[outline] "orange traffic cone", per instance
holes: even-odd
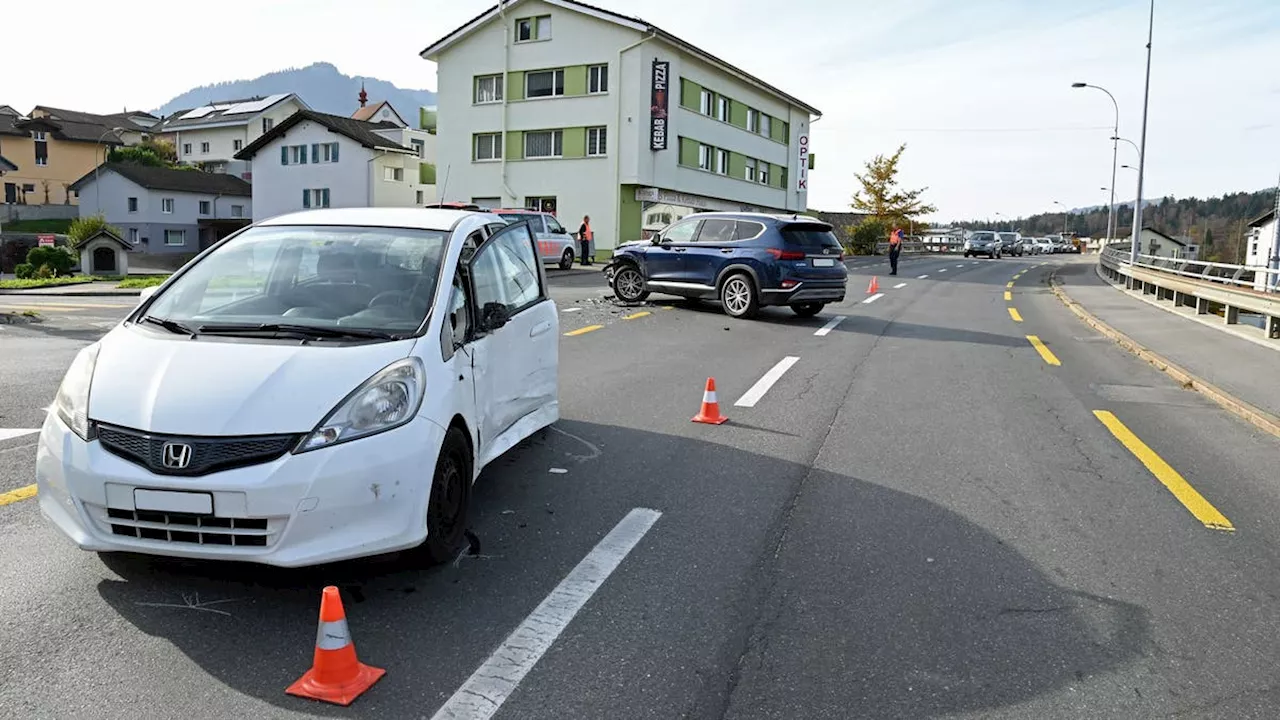
[[[323,591],[313,665],[301,678],[286,689],[287,694],[348,706],[385,674],[385,670],[360,663],[350,636],[338,588],[329,585]]]
[[[717,397],[714,378],[708,378],[701,407],[699,414],[692,418],[692,422],[720,425],[724,423],[729,419],[720,414]]]
[[[874,275],[868,287],[867,294],[873,294],[879,292],[878,279]]]

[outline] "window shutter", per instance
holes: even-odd
[[[313,164],[317,164],[320,162],[319,151],[319,144],[314,142],[311,146],[311,160]]]
[[[281,146],[281,165],[288,165],[288,154],[289,150],[288,146]]]
[[[323,207],[327,208],[330,207],[330,189],[326,188],[322,190],[323,198]]]
[[[298,147],[300,159],[300,164],[307,164],[307,160],[308,154],[306,144]]]
[[[338,162],[339,156],[339,143],[335,141],[332,145],[332,152],[331,157],[333,162]]]
[[[302,190],[303,196],[303,200],[302,207],[305,209],[310,208],[310,197],[311,191],[306,189]]]

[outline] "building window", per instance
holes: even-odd
[[[233,152],[239,152],[243,147],[243,141],[240,139],[233,139]]]
[[[728,151],[721,149],[716,149],[716,167],[715,172],[722,175],[728,175],[729,155]]]
[[[136,228],[129,228],[128,233],[128,239],[130,243],[135,245],[139,243],[139,230]]]
[[[312,164],[327,163],[334,163],[338,162],[338,143],[335,142],[331,143],[313,144],[310,146],[311,158]],[[303,161],[305,164],[306,147],[302,146]]]
[[[730,99],[721,96],[716,98],[716,113],[715,117],[722,122],[728,122],[729,118],[729,109]]]
[[[588,92],[593,94],[608,93],[608,65],[596,65],[588,67]]]
[[[708,116],[712,116],[713,106],[713,94],[708,90],[704,89],[700,91],[700,102],[699,109],[701,113]]]
[[[239,218],[243,217],[244,205],[232,204],[230,210],[231,217],[235,218]]]
[[[502,146],[500,134],[495,133],[475,134],[474,149],[474,159],[478,161],[499,160],[502,156]]]
[[[274,127],[274,120],[268,117],[264,117],[261,123],[263,135],[268,132]]]
[[[308,163],[308,146],[305,145],[281,146],[281,165],[299,165]],[[334,145],[334,143],[326,143],[325,145]]]
[[[136,213],[138,210],[138,197],[128,197],[127,200],[127,209],[129,213]]]
[[[403,168],[395,167],[384,167],[384,181],[402,182],[404,178],[404,173]]]
[[[779,173],[780,182],[780,186],[784,189],[788,188],[787,181],[788,174],[786,167],[780,169],[780,175]]]
[[[758,179],[761,184],[769,185],[769,163],[760,161],[759,166]]]
[[[211,201],[203,200],[199,201],[198,210],[199,214],[204,215],[211,215]]]
[[[526,87],[525,98],[533,98],[559,96],[564,95],[564,69],[553,70],[525,73]]]
[[[175,204],[175,200],[172,198],[162,198],[162,213],[167,214],[171,214],[174,212]]]
[[[35,164],[38,166],[48,166],[48,143],[44,140],[45,132],[38,132],[39,137],[33,142],[34,148]],[[35,136],[37,133],[33,133]]]
[[[424,204],[424,191],[418,190],[415,194],[415,203],[420,206]]]
[[[166,229],[164,232],[164,244],[167,246],[181,246],[185,245],[185,230],[180,230]]]
[[[526,42],[536,40],[551,40],[551,15],[544,15],[531,18],[518,19],[516,25],[516,42]]]
[[[201,142],[201,154],[208,154],[210,151],[210,142]]]
[[[758,133],[767,137],[771,136],[771,130],[772,120],[770,116],[761,113],[759,117],[759,124]]]
[[[501,102],[503,98],[503,77],[499,75],[477,76],[475,80],[474,102],[478,104]]]
[[[562,156],[562,130],[528,132],[524,133],[525,158],[557,158]]]
[[[184,143],[182,151],[183,155],[188,155],[192,154],[192,145],[189,143]]]
[[[525,202],[526,209],[549,213],[555,215],[557,208],[557,198],[554,196],[543,196],[539,197],[527,196]]]
[[[711,170],[712,166],[712,150],[711,146],[699,144],[699,149],[698,168],[705,170]]]
[[[328,188],[320,189],[303,189],[303,208],[326,208],[330,207],[330,192]]]
[[[754,109],[748,108],[746,116],[747,130],[754,133],[759,132],[759,121],[760,113]]]
[[[586,152],[587,156],[604,156],[607,152],[607,129],[604,127],[587,128],[587,147]]]
[[[34,141],[39,142],[47,142],[46,131],[32,131],[31,134]]]
[[[534,18],[517,20],[516,29],[516,41],[521,42],[530,41],[536,38],[534,34],[536,28]]]
[[[753,182],[757,181],[757,161],[748,157],[745,161],[745,172],[744,179]]]
[[[425,144],[423,140],[419,139],[411,139],[411,144],[413,147],[417,156],[421,159],[425,159]]]

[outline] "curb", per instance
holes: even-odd
[[[31,290],[12,290],[0,289],[0,295],[11,296],[42,297],[128,297],[140,295],[140,290],[119,290],[76,292],[35,292]]]
[[[1189,372],[1158,354],[1144,347],[1126,335],[1108,325],[1071,298],[1063,288],[1056,271],[1049,277],[1049,287],[1055,296],[1086,324],[1115,342],[1121,347],[1147,362],[1174,379],[1186,389],[1196,391],[1205,396],[1224,409],[1271,435],[1280,438],[1280,419],[1267,412],[1239,399]]]

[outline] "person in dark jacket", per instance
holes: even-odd
[[[587,266],[592,265],[591,246],[593,239],[593,232],[590,225],[590,217],[585,215],[578,231],[578,236],[580,244],[580,251],[581,265]]]

